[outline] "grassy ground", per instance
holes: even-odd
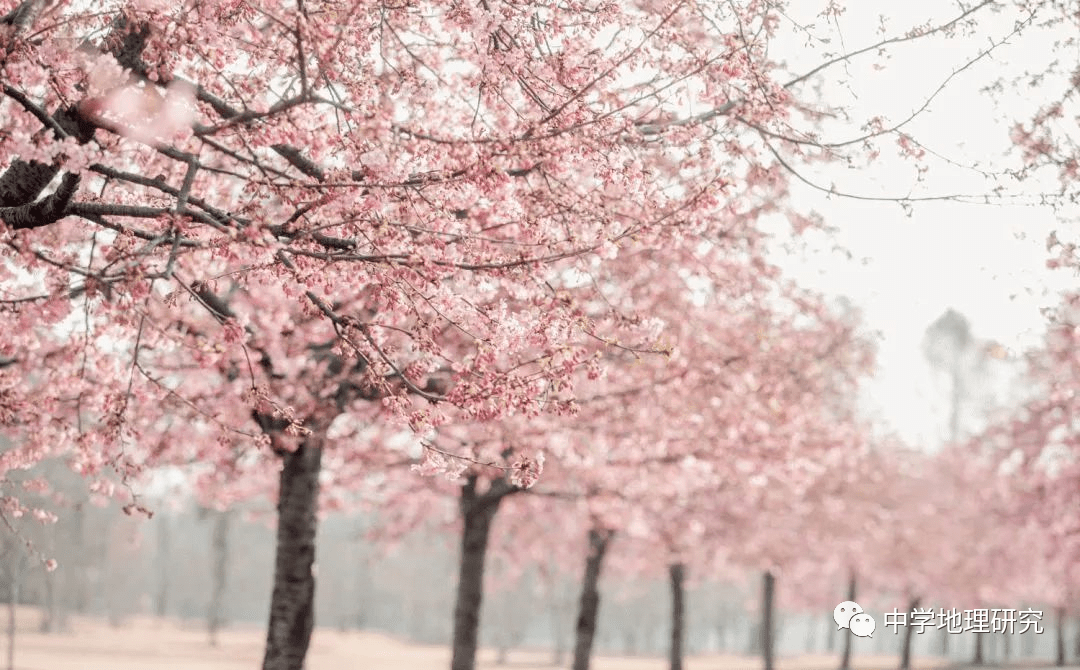
[[[257,627],[233,627],[221,633],[218,647],[210,647],[204,630],[181,627],[177,622],[135,618],[117,629],[95,619],[73,619],[70,634],[44,635],[35,630],[41,615],[30,608],[20,611],[14,670],[253,670],[259,667],[263,646],[263,631]],[[321,629],[315,632],[306,670],[443,670],[449,666],[449,651],[446,647],[408,644],[377,633],[346,633]],[[686,670],[759,670],[761,659],[733,655],[712,655],[687,658]],[[664,670],[668,666],[663,658],[596,657],[592,670]],[[839,663],[835,655],[808,655],[778,659],[779,670],[834,670]],[[522,650],[511,652],[506,670],[552,670],[551,652]],[[852,670],[893,670],[897,665],[895,656],[884,657],[859,654],[857,642]],[[0,667],[7,667],[6,612],[0,612]],[[493,650],[483,650],[479,670],[498,670]],[[945,666],[938,658],[917,658],[914,666],[920,670],[930,670]]]

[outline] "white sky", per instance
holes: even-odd
[[[1057,303],[1050,289],[1059,289],[1075,279],[1069,272],[1046,270],[1048,232],[1064,225],[1048,207],[930,203],[918,205],[909,219],[897,204],[831,198],[799,183],[794,190],[797,204],[819,210],[830,224],[842,228],[837,241],[854,255],[850,262],[822,246],[802,259],[782,263],[805,285],[852,298],[863,309],[870,328],[882,331],[879,374],[868,389],[868,406],[905,439],[930,447],[944,435],[946,388],[935,380],[923,358],[920,345],[925,328],[950,306],[967,316],[977,337],[995,340],[1016,351],[1036,343],[1045,322],[1038,309]],[[908,131],[926,146],[963,164],[995,162],[1008,147],[1010,123],[1030,116],[1030,99],[997,107],[977,89],[1010,67],[1038,70],[1050,41],[1029,36],[960,73]],[[894,121],[907,117],[955,68],[988,44],[984,34],[979,40],[939,40],[891,50],[884,71],[871,67],[880,60],[869,54],[845,69],[858,90],[835,85],[829,97],[871,116],[883,112]],[[916,184],[911,166],[889,156],[891,141],[884,144],[884,164],[871,172],[832,167],[804,173],[821,185],[872,196],[905,194],[915,186],[919,193],[988,193],[988,184],[972,172],[935,161],[924,183]],[[897,16],[888,22],[894,35],[924,20],[931,5],[939,15],[957,13],[956,3],[847,3],[850,10],[839,19],[847,52],[877,41],[878,14],[908,11],[908,19]],[[1006,187],[1034,192],[1040,185],[1007,183]],[[993,17],[1000,26],[1011,26],[1012,16]],[[851,130],[829,139],[850,138]],[[1059,185],[1044,182],[1043,189],[1051,190]],[[837,84],[846,71],[836,71]]]
[[[1048,279],[1067,280],[1061,273],[1046,272],[1045,234],[1055,222],[1048,213],[1012,208],[991,209],[973,205],[938,205],[918,209],[911,219],[885,205],[853,205],[846,203],[829,208],[827,216],[843,228],[838,239],[854,255],[851,261],[838,254],[825,252],[811,254],[804,260],[784,263],[791,273],[806,285],[828,293],[846,295],[862,308],[869,328],[881,331],[878,375],[868,387],[867,405],[906,439],[931,446],[944,434],[947,388],[932,374],[923,357],[921,343],[926,327],[951,306],[967,316],[977,337],[995,340],[1015,352],[1037,343],[1044,323],[1039,309],[1057,302],[1044,285]]]

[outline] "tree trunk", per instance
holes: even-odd
[[[835,645],[837,636],[837,632],[835,622],[829,617],[826,621],[827,634],[826,637],[826,652],[830,654],[835,652]]]
[[[762,619],[760,633],[762,651],[764,662],[764,670],[774,670],[773,628],[775,585],[775,578],[771,571],[765,571],[763,579],[763,586]]]
[[[39,630],[44,634],[53,633],[57,632],[59,625],[59,618],[56,594],[55,572],[46,572],[43,576],[44,597],[43,610],[43,614]]]
[[[685,566],[680,563],[669,565],[669,572],[672,597],[672,622],[669,660],[670,658],[670,670],[683,670],[683,652],[685,612],[684,591]]]
[[[14,555],[10,560],[9,572],[11,579],[9,594],[7,670],[15,670],[15,646],[17,627],[17,609],[20,596],[20,587],[23,557],[19,552],[23,548],[13,543],[11,547]]]
[[[318,429],[304,440],[296,450],[283,454],[283,467],[280,475],[274,580],[263,670],[302,670],[314,624],[314,603],[315,581],[314,569],[319,489],[323,437]]]
[[[224,614],[224,605],[227,586],[228,550],[228,536],[230,511],[220,511],[215,513],[212,535],[213,573],[212,589],[207,618],[209,640],[210,646],[218,646],[218,633],[225,623]]]
[[[848,629],[848,633],[844,636],[844,644],[840,670],[850,670],[851,665],[852,645],[853,636]],[[855,602],[857,597],[856,582],[856,575],[853,569],[850,574],[848,587],[847,600]]]
[[[941,629],[942,633],[940,651],[941,656],[946,657],[950,656],[950,634],[947,627]]]
[[[977,666],[983,665],[985,661],[984,654],[984,634],[980,633],[976,633],[974,639],[974,652],[972,661],[972,665]]]
[[[605,529],[592,528],[588,535],[589,549],[583,577],[575,636],[574,656],[572,666],[573,670],[588,670],[595,638],[600,600],[598,585],[603,559],[613,534]]]
[[[1080,659],[1080,627],[1077,627],[1074,636],[1074,647],[1073,651],[1074,659]]]
[[[1035,654],[1036,638],[1031,629],[1018,637],[1020,637],[1021,652],[1025,658],[1032,658]],[[1025,605],[1024,609],[1028,609]]]
[[[563,612],[557,595],[553,595],[551,600],[550,611],[552,619],[552,629],[554,641],[552,664],[557,667],[562,667],[567,648],[565,631],[566,627],[563,618]],[[554,594],[554,584],[552,588]]]
[[[760,621],[756,622],[752,621],[748,624],[749,634],[748,643],[745,655],[751,656],[755,656],[762,653],[762,627]]]
[[[168,611],[168,606],[170,571],[170,563],[168,559],[170,555],[170,516],[161,514],[159,523],[157,540],[158,586],[155,602],[155,612],[158,618],[166,618]]]
[[[476,492],[477,476],[471,475],[462,489],[459,505],[463,521],[459,576],[454,614],[453,642],[451,670],[474,670],[477,656],[480,615],[482,603],[484,566],[491,525],[500,502],[513,488],[502,479],[493,481],[488,491],[482,494]]]
[[[75,612],[82,615],[87,614],[89,601],[89,589],[87,573],[89,567],[87,557],[88,551],[85,528],[87,522],[86,517],[85,503],[76,503],[73,517],[74,531],[73,546],[74,552],[72,569],[65,571],[65,580],[71,580],[74,593],[73,599]]]
[[[1056,611],[1056,652],[1055,665],[1061,667],[1065,665],[1066,655],[1065,630],[1065,619],[1066,613],[1064,607],[1059,607]]]
[[[903,644],[901,651],[900,670],[910,670],[911,667],[912,647],[914,628],[909,622],[904,631]],[[913,597],[908,604],[908,613],[912,612],[920,606],[920,597]]]

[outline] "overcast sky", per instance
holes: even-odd
[[[935,203],[917,205],[909,219],[897,204],[828,197],[799,183],[793,188],[798,206],[819,210],[830,224],[841,228],[837,241],[854,255],[850,262],[819,242],[816,252],[783,264],[805,284],[831,293],[847,295],[863,308],[870,327],[882,331],[879,374],[868,390],[868,404],[905,438],[931,446],[944,435],[946,387],[934,380],[919,347],[925,328],[950,306],[968,316],[977,337],[995,340],[1016,351],[1037,342],[1044,323],[1040,308],[1056,304],[1053,292],[1075,278],[1066,272],[1046,270],[1048,232],[1063,224],[1048,207]],[[868,171],[834,167],[803,173],[819,184],[869,196],[988,192],[993,184],[967,165],[990,169],[1008,150],[1010,124],[1030,116],[1033,95],[997,103],[978,91],[998,74],[1027,69],[1039,72],[1051,40],[1033,34],[1003,46],[956,75],[907,130],[923,144],[956,164],[933,159],[924,183],[916,183],[911,164],[891,156],[886,142],[879,167]],[[826,85],[827,95],[867,117],[882,113],[897,122],[922,104],[951,74],[989,44],[985,33],[976,40],[929,40],[888,50],[886,60],[870,55],[836,70]],[[850,3],[826,49],[837,47],[842,33],[845,53],[878,41],[878,17],[883,11],[891,14],[889,35],[900,33],[931,15],[956,15],[957,4],[917,1],[902,3]],[[1050,182],[1018,184],[1006,178],[1000,182],[1013,191],[1042,192],[1059,186]],[[992,17],[998,35],[1006,35],[1015,17],[1005,14]],[[798,50],[806,41],[802,36],[788,46]]]

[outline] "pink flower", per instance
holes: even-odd
[[[223,325],[224,338],[227,343],[233,344],[241,342],[244,340],[245,334],[244,328],[234,319],[227,319]]]
[[[543,470],[544,458],[544,454],[538,454],[534,459],[526,456],[521,458],[513,464],[510,478],[512,484],[521,488],[526,489],[530,488],[538,481],[539,477]]]

